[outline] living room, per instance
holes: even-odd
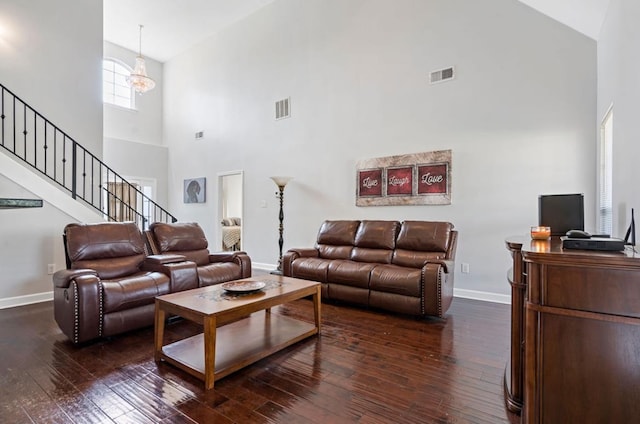
[[[149,74],[160,83],[156,89],[139,97],[140,104],[161,102],[161,130],[148,139],[109,143],[101,96],[101,63],[104,55],[102,2],[7,2],[2,14],[0,81],[97,155],[130,176],[157,178],[157,199],[182,221],[199,221],[210,239],[218,243],[217,174],[242,169],[244,177],[243,246],[256,265],[269,270],[277,263],[277,201],[271,175],[294,176],[285,193],[285,248],[313,245],[320,222],[326,219],[444,220],[452,222],[459,231],[455,284],[456,296],[508,303],[510,289],[504,277],[510,258],[504,247],[505,236],[524,233],[537,222],[537,201],[539,194],[584,193],[587,229],[597,229],[597,165],[600,122],[613,103],[615,116],[613,170],[613,235],[623,236],[638,195],[633,171],[640,148],[634,141],[640,130],[634,118],[640,86],[640,37],[634,25],[640,14],[640,7],[632,0],[612,0],[597,39],[590,38],[514,0],[470,1],[408,1],[342,2],[277,0],[164,63],[148,58]],[[46,200],[43,209],[2,211],[2,278],[0,304],[4,307],[46,299],[52,288],[46,265],[64,266],[61,230],[70,221],[83,220],[78,213],[61,210],[48,198],[49,185],[37,188],[6,174],[3,161],[0,185],[4,197],[40,197]],[[360,159],[452,149],[452,204],[445,206],[355,207],[355,165]],[[206,203],[185,204],[182,197],[184,179],[206,177]],[[456,75],[451,82],[429,85],[429,72],[455,65]],[[274,120],[274,101],[291,97],[291,118]],[[150,171],[144,161],[163,164]],[[461,273],[461,263],[469,264],[469,273]],[[124,134],[144,130],[131,126]],[[202,131],[205,137],[195,140],[194,133]],[[136,165],[148,175],[136,174]],[[141,154],[131,154],[133,144]]]

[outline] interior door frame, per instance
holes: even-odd
[[[241,178],[240,186],[242,192],[240,198],[241,205],[240,206],[242,223],[241,226],[241,230],[240,243],[241,249],[244,249],[244,230],[245,226],[244,217],[244,170],[233,170],[231,171],[225,171],[217,173],[217,190],[218,194],[217,217],[216,231],[218,244],[219,248],[223,248],[222,224],[221,224],[223,213],[224,196],[223,183],[223,178],[228,176],[239,175]]]

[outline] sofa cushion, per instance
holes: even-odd
[[[396,241],[396,248],[404,250],[418,251],[441,252],[446,253],[451,239],[451,232],[454,226],[448,222],[409,221],[403,221],[399,234]]]
[[[294,260],[291,265],[291,277],[305,279],[325,283],[327,282],[327,269],[332,260],[312,257],[306,257],[304,258],[298,258]]]
[[[320,228],[317,239],[317,244],[335,245],[340,246],[353,246],[356,232],[361,221],[332,221],[328,220],[323,222]]]
[[[145,258],[144,240],[137,226],[133,222],[122,223],[74,224],[69,224],[65,229],[67,254],[70,261],[70,268],[75,269],[89,268],[95,270],[102,279],[116,278],[138,272],[141,264]]]
[[[362,248],[354,247],[351,253],[350,259],[357,262],[379,263],[384,264],[391,263],[393,252],[393,250],[383,249],[378,249]]]
[[[147,304],[153,304],[156,296],[169,293],[170,288],[169,277],[159,272],[147,272],[133,275],[117,280],[104,280],[101,282],[103,293],[103,307],[104,313],[109,313],[128,309]]]
[[[234,262],[219,262],[217,263],[212,263],[208,265],[198,267],[197,271],[200,287],[212,285],[234,280],[241,279],[242,277],[242,271],[240,265]]]
[[[169,252],[184,251],[206,250],[208,247],[208,242],[202,229],[197,223],[174,223],[170,224],[155,222],[150,227],[156,241],[157,246],[161,253]]]
[[[332,260],[328,267],[327,282],[334,283],[357,287],[368,288],[371,270],[377,265],[369,263],[361,263],[348,260]]]
[[[398,221],[362,221],[359,226],[355,238],[354,246],[362,248],[383,249],[394,249],[399,225]]]
[[[398,266],[416,268],[423,268],[428,262],[440,259],[445,259],[447,255],[443,252],[425,252],[397,249],[393,253],[392,263]]]
[[[422,273],[420,269],[407,268],[394,265],[376,265],[371,273],[370,285],[369,286],[372,291],[378,291],[399,294],[409,296],[420,297],[422,294]]]
[[[352,246],[344,246],[322,245],[317,245],[318,257],[328,259],[349,259],[351,255],[353,248]]]

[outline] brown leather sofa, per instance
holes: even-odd
[[[320,228],[315,248],[291,249],[283,256],[283,275],[322,282],[322,298],[328,300],[335,300],[407,314],[421,316],[426,315],[443,317],[451,303],[453,295],[454,264],[457,236],[453,224],[446,222],[412,221],[328,221],[324,222]]]
[[[245,252],[238,251],[215,253],[210,253],[208,249],[208,242],[202,229],[197,223],[156,223],[150,224],[149,230],[145,232],[151,252],[155,254],[174,254],[183,255],[188,260],[196,263],[199,286],[206,286],[243,278],[251,277],[251,259]]]

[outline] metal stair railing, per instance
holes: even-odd
[[[83,202],[98,211],[109,221],[134,221],[141,230],[146,230],[151,222],[177,222],[176,218],[141,191],[136,185],[130,183],[81,145],[0,83],[0,146],[17,158],[53,181],[70,194],[72,198]]]

